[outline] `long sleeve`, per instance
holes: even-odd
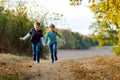
[[[43,37],[41,37],[41,40],[44,47],[45,45],[45,41]]]
[[[23,40],[25,40],[30,37],[30,34],[28,32],[27,35],[23,37]]]
[[[61,40],[65,40],[64,39],[61,35],[56,32],[58,36]]]

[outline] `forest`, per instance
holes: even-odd
[[[50,14],[48,10],[42,6],[41,6],[36,3],[33,3],[35,4],[31,6],[34,8],[39,8],[42,10],[38,12],[42,13],[40,14],[34,14],[30,8],[28,11],[28,6],[26,6],[24,2],[20,1],[16,3],[18,5],[8,5],[8,7],[5,6],[5,4],[10,3],[10,1],[8,2],[4,2],[4,4],[1,4],[0,9],[0,52],[3,53],[11,53],[19,55],[30,55],[31,53],[31,46],[30,41],[29,39],[25,41],[21,42],[19,39],[20,36],[25,36],[33,26],[33,24],[35,21],[39,21],[42,25],[42,30],[45,37],[45,33],[49,30],[48,29],[46,25],[50,20],[54,20],[56,21],[60,20],[63,15],[62,15],[58,13],[54,13],[54,12]],[[87,49],[98,44],[98,42],[90,37],[91,36],[82,35],[82,34],[77,32],[73,32],[69,29],[56,29],[64,38],[65,42],[64,40],[65,43],[61,42],[58,38],[58,48],[61,49]],[[41,53],[44,53],[41,55],[47,54],[48,52],[48,47],[45,47],[41,45]],[[49,20],[48,18],[49,16]]]
[[[120,15],[120,0],[89,0],[87,1],[91,4],[90,5],[89,7],[94,14],[95,21],[92,23],[91,24],[90,28],[92,31],[92,38],[97,40],[99,44],[99,46],[103,46],[106,43],[108,43],[112,45],[113,47],[112,46],[112,51],[115,55],[119,55],[120,53],[120,17],[119,19]],[[77,6],[75,5],[81,5],[81,4],[83,0],[69,0],[71,1],[71,5]]]

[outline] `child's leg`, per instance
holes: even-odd
[[[36,58],[38,64],[40,60],[40,43],[38,43],[40,42],[36,43]]]
[[[34,43],[32,43],[32,50],[33,60],[36,61],[36,44]]]
[[[54,63],[53,51],[53,44],[49,44],[49,47],[51,59],[52,63]]]
[[[54,58],[56,62],[58,60],[57,55],[57,43],[56,41],[53,45],[53,46]]]

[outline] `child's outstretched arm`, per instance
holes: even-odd
[[[65,43],[64,44],[66,43],[64,37],[63,39],[63,35],[62,37],[58,32],[57,34],[60,39],[61,40]]]
[[[62,40],[64,40],[63,36],[62,36],[58,33],[57,32],[58,37]]]
[[[30,36],[29,32],[26,36],[22,37],[20,37],[21,42],[22,41],[25,40],[30,37]]]

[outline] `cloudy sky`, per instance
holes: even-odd
[[[89,28],[90,25],[93,19],[91,18],[93,18],[93,14],[87,6],[87,0],[82,0],[85,1],[81,3],[83,4],[79,6],[70,6],[69,1],[70,0],[39,0],[40,3],[44,5],[48,8],[56,12],[62,13],[66,19],[67,23],[67,24],[66,26],[58,24],[57,25],[56,23],[57,27],[62,28],[69,28],[73,31],[75,31],[79,32],[83,34],[88,34],[90,33]]]

